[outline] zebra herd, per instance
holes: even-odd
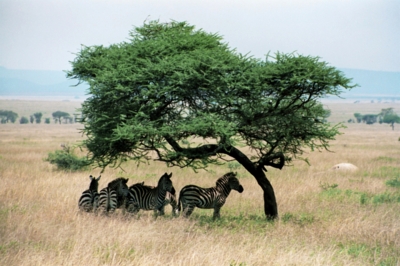
[[[88,189],[83,192],[78,203],[79,209],[86,212],[90,212],[107,214],[112,213],[118,208],[123,208],[129,213],[136,214],[141,210],[153,210],[156,216],[160,215],[164,215],[164,209],[167,204],[172,205],[172,215],[177,216],[182,210],[182,215],[187,218],[191,215],[195,207],[205,209],[214,209],[213,219],[220,218],[220,211],[232,189],[242,193],[244,189],[237,178],[236,173],[230,172],[217,179],[215,187],[208,188],[204,188],[194,185],[186,185],[180,191],[178,201],[176,197],[176,192],[171,180],[172,173],[168,174],[166,173],[161,176],[156,187],[146,185],[142,182],[134,184],[129,187],[127,186],[128,179],[120,177],[110,182],[107,186],[98,192],[99,181],[101,177],[96,178],[91,175],[89,177],[91,181]]]

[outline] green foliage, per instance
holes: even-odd
[[[383,193],[375,194],[361,193],[360,200],[360,204],[364,205],[372,203],[373,204],[380,204],[389,203],[387,204],[396,203],[400,203],[400,193],[398,192],[385,192]]]
[[[385,192],[373,196],[372,199],[372,203],[376,204],[389,203],[400,203],[400,195],[399,193],[395,193]]]
[[[159,159],[172,166],[204,168],[211,163],[218,163],[218,159],[227,154],[242,163],[259,167],[269,166],[280,167],[274,160],[284,155],[285,163],[290,163],[293,158],[300,158],[305,146],[316,150],[329,148],[328,142],[338,134],[341,125],[332,126],[324,120],[329,114],[317,100],[327,96],[339,96],[342,90],[354,87],[342,73],[316,57],[280,53],[262,60],[239,54],[225,43],[220,35],[205,32],[183,22],[160,23],[156,21],[150,21],[132,31],[128,42],[107,46],[83,46],[72,64],[72,70],[67,72],[67,76],[89,84],[90,97],[82,104],[82,122],[85,126],[83,132],[88,137],[84,144],[89,150],[91,158],[103,167],[127,158],[139,161],[150,159],[149,153],[155,151]],[[254,152],[243,156],[236,148],[240,145],[249,146]],[[213,140],[205,143],[190,144],[184,141],[191,138]]]
[[[359,123],[362,121],[362,114],[358,113],[354,113],[354,117],[356,118],[358,124]]]
[[[78,156],[74,154],[73,149],[67,146],[65,146],[63,150],[57,150],[53,153],[51,152],[49,153],[47,158],[45,158],[45,161],[47,161],[51,164],[56,165],[57,169],[60,170],[77,171],[86,170],[90,164],[86,157],[78,157]]]
[[[386,183],[386,185],[391,187],[400,188],[400,181],[399,177],[396,177],[396,178],[386,181],[385,185]]]
[[[50,124],[50,118],[45,118],[45,124]]]
[[[28,124],[29,122],[28,118],[27,118],[23,116],[20,118],[20,124]]]
[[[367,194],[365,193],[361,193],[360,198],[360,204],[363,205],[367,204],[369,200],[369,198]]]
[[[35,122],[39,124],[40,122],[41,124],[41,119],[43,115],[41,112],[37,112],[33,114],[34,119],[35,117]]]
[[[362,121],[365,122],[365,123],[370,125],[376,123],[377,121],[378,115],[372,114],[367,114],[362,116]]]
[[[70,115],[69,113],[61,111],[57,111],[52,113],[53,118],[55,121],[56,124],[58,122],[60,125],[62,121],[62,119],[66,119],[64,120],[69,121]]]
[[[241,166],[242,165],[237,162],[230,162],[228,163],[228,167],[230,171],[230,172],[234,171],[240,168]]]
[[[0,110],[0,121],[2,124],[10,122],[13,123],[15,123],[18,117],[18,114],[12,111],[6,110]]]

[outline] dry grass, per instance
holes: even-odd
[[[7,124],[0,127],[0,265],[275,265],[400,265],[400,188],[386,186],[385,181],[400,178],[400,129],[393,131],[386,125],[349,124],[331,145],[332,152],[315,152],[307,154],[312,166],[299,161],[281,171],[271,168],[267,174],[275,189],[281,219],[273,223],[265,221],[262,210],[262,192],[254,178],[240,168],[236,169],[245,191],[241,194],[233,191],[221,211],[221,220],[212,223],[212,211],[196,209],[190,219],[172,218],[169,206],[166,210],[167,215],[154,220],[151,212],[140,211],[140,218],[124,216],[120,211],[109,218],[78,212],[77,203],[80,193],[89,186],[89,174],[98,175],[100,171],[96,169],[86,172],[68,173],[55,171],[53,166],[43,160],[49,153],[59,149],[61,143],[73,144],[82,139],[78,131],[79,125],[33,125]],[[177,190],[190,183],[206,187],[214,185],[216,179],[229,170],[228,166],[211,166],[208,172],[193,173],[190,169],[168,169],[165,165],[154,162],[138,167],[132,163],[123,165],[125,172],[115,169],[106,169],[100,181],[100,188],[118,176],[130,177],[129,185],[141,181],[153,186],[163,172],[173,172],[173,182]],[[380,112],[380,105],[329,104],[332,111],[332,121],[341,121],[349,119],[354,112]],[[360,170],[356,172],[336,172],[328,169],[340,162],[354,163]],[[23,105],[27,114],[46,109],[53,111],[44,103],[27,102]],[[1,100],[2,109],[12,110],[18,113],[18,109],[5,108]]]

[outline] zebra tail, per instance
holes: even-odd
[[[182,207],[180,206],[182,206],[181,202],[182,196],[182,189],[179,194],[179,196],[177,204],[177,213],[179,216],[179,212],[180,214]]]

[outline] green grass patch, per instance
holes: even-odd
[[[376,177],[385,178],[396,178],[400,176],[400,168],[391,166],[384,166],[372,172],[372,176]]]
[[[333,184],[331,185],[326,183],[319,186],[324,190],[320,194],[321,198],[326,200],[329,199],[334,200],[337,202],[359,202],[361,205],[370,204],[399,203],[400,203],[400,191],[392,192],[387,191],[382,193],[375,194],[363,192],[354,191],[349,189],[346,190],[342,190],[338,188],[337,184]],[[387,185],[396,187],[399,185],[400,181],[396,178],[386,182]]]
[[[399,177],[395,177],[397,178],[391,179],[389,180],[384,183],[387,185],[387,186],[396,188],[400,188],[400,181]]]
[[[385,192],[383,193],[375,194],[365,193],[361,193],[360,198],[360,204],[364,205],[367,204],[375,204],[394,203],[400,203],[400,193],[398,192]]]
[[[389,163],[396,162],[398,161],[398,158],[394,158],[385,156],[379,156],[378,158],[374,159],[374,161],[376,160]]]
[[[369,246],[369,244],[352,242],[344,243],[341,242],[337,244],[340,253],[344,253],[356,259],[360,259],[369,265],[390,266],[396,265],[400,262],[400,258],[399,256],[400,252],[397,247],[392,246],[386,247],[378,245],[376,246]]]
[[[19,249],[20,245],[20,243],[16,241],[11,241],[7,243],[5,243],[0,245],[0,254],[2,255],[10,252],[11,251],[17,251]]]
[[[237,262],[234,260],[233,259],[230,263],[230,266],[245,266],[248,265],[244,262]]]
[[[270,221],[266,219],[265,215],[262,214],[258,215],[246,215],[242,213],[238,215],[232,214],[227,214],[221,215],[220,219],[213,220],[213,216],[209,214],[205,215],[199,212],[194,213],[190,216],[190,220],[194,220],[200,229],[204,229],[206,231],[213,230],[216,232],[226,232],[226,229],[232,233],[244,232],[251,233],[260,233],[265,232],[266,227],[274,226],[274,221]]]
[[[283,223],[291,223],[303,226],[311,224],[315,221],[315,219],[314,215],[309,213],[305,213],[295,214],[288,212],[289,213],[284,213],[281,217],[281,221],[282,219]]]
[[[337,184],[332,184],[334,185],[326,185],[322,188],[323,190],[320,194],[320,198],[326,200],[333,200],[337,202],[343,203],[344,202],[355,203],[359,201],[359,198],[362,193],[348,189],[347,190],[343,190],[338,188]]]

